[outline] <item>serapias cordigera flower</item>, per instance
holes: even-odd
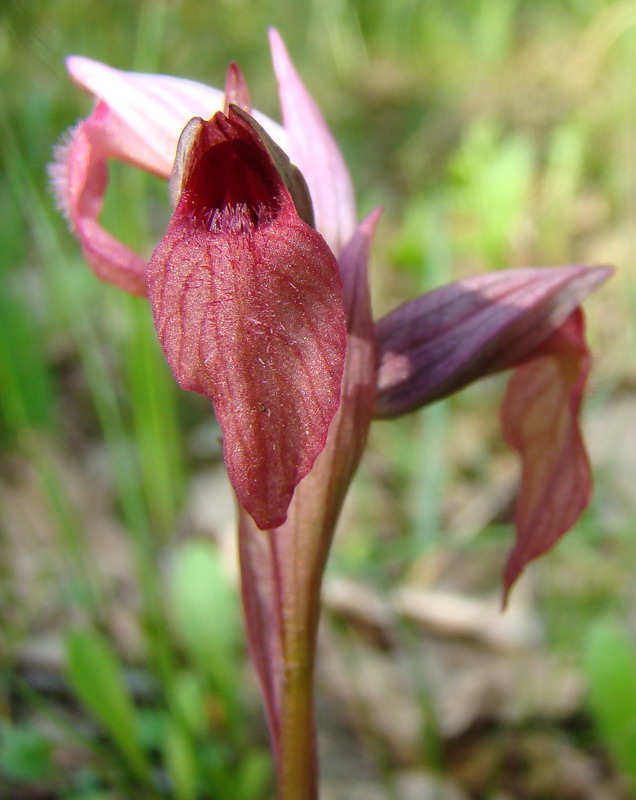
[[[290,769],[316,770],[313,738],[294,762],[300,697],[311,681],[321,578],[341,504],[362,454],[371,420],[401,415],[449,395],[483,376],[514,368],[502,407],[503,434],[522,459],[522,478],[516,513],[517,539],[504,572],[506,594],[528,561],[548,550],[575,523],[588,502],[593,482],[579,426],[579,411],[590,364],[579,303],[611,273],[608,267],[575,266],[502,270],[455,282],[409,302],[373,323],[366,276],[369,253],[379,211],[357,223],[352,184],[344,160],[318,108],[301,81],[277,32],[269,37],[283,116],[283,127],[252,110],[243,76],[232,66],[223,92],[180,78],[124,72],[79,56],[67,59],[70,76],[96,99],[94,110],[70,132],[58,151],[51,171],[55,193],[95,274],[127,291],[149,297],[161,345],[178,383],[211,399],[223,433],[224,458],[238,502],[243,601],[252,654],[262,684],[281,785],[293,785]],[[109,159],[118,159],[171,180],[172,219],[149,261],[126,247],[99,225]],[[312,711],[302,706],[305,722],[312,728]]]

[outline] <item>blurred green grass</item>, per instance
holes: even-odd
[[[220,85],[230,59],[242,65],[256,106],[277,117],[276,97],[266,40],[267,25],[277,26],[340,142],[354,177],[361,214],[380,204],[385,210],[372,262],[374,302],[378,315],[423,290],[469,273],[511,266],[610,261],[620,268],[614,280],[587,303],[591,341],[598,356],[586,407],[600,457],[595,502],[577,531],[532,572],[554,646],[578,648],[589,618],[608,610],[628,619],[635,599],[630,580],[636,563],[636,544],[632,535],[636,503],[615,478],[628,468],[618,446],[621,428],[613,424],[616,399],[633,403],[636,235],[636,2],[521,0],[261,0],[109,2],[89,5],[83,0],[9,0],[0,7],[0,72],[3,94],[0,112],[0,440],[3,477],[12,486],[16,463],[34,466],[55,544],[52,573],[76,586],[65,595],[70,616],[109,630],[111,605],[87,543],[86,520],[58,468],[60,459],[83,469],[91,452],[105,453],[114,516],[130,538],[140,593],[139,615],[151,664],[169,687],[174,687],[174,655],[160,633],[165,619],[161,562],[187,527],[184,510],[191,475],[201,467],[187,442],[205,425],[214,439],[215,424],[206,402],[177,390],[159,352],[146,305],[96,281],[87,269],[48,192],[46,170],[53,144],[90,106],[65,77],[63,57],[80,53],[121,68],[163,72]],[[495,524],[477,539],[481,517],[458,513],[493,485],[512,487],[516,470],[498,440],[496,407],[503,383],[497,378],[408,419],[375,425],[332,568],[388,586],[414,572],[421,560],[441,550],[489,560],[491,589],[510,536],[509,525]],[[119,167],[114,170],[104,219],[110,230],[148,254],[168,213],[164,185]],[[15,611],[11,563],[1,564],[0,608],[13,652],[39,626],[35,612]],[[210,445],[203,458],[206,465],[218,463],[218,446]]]

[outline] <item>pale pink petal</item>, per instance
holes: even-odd
[[[587,294],[609,277],[612,269],[605,267],[569,266],[571,267],[504,270],[465,279],[434,290],[396,309],[376,324],[379,355],[377,417],[390,417],[408,412],[453,393],[479,378],[513,367],[525,358],[563,322]]]
[[[279,88],[279,93],[285,129],[289,138],[287,152],[292,162],[298,166],[307,181],[312,199],[317,229],[324,237],[337,256],[353,233],[356,223],[356,215],[354,194],[350,176],[340,150],[334,140],[318,107],[303,84],[290,59],[286,47],[276,30],[270,28],[270,43],[274,68]]]
[[[113,123],[108,107],[100,102],[92,115],[69,133],[67,141],[56,149],[54,162],[50,167],[53,190],[58,204],[67,217],[81,244],[85,257],[98,277],[134,294],[145,295],[145,260],[117,240],[101,227],[98,222],[108,178],[107,159],[113,154],[107,148],[108,137],[103,135],[104,129],[108,130]]]
[[[522,462],[521,488],[516,507],[516,544],[509,556],[504,573],[505,597],[527,563],[550,549],[575,523],[589,501],[592,485],[590,468],[579,426],[579,410],[591,360],[584,336],[583,314],[578,308],[557,331],[539,347],[533,358],[518,368],[510,379],[501,411],[503,433],[508,443],[521,454]]]
[[[122,71],[85,57],[71,56],[66,62],[69,73],[78,84],[99,100],[103,100],[108,105],[119,124],[116,129],[119,146],[118,157],[165,178],[170,175],[179,136],[188,121],[197,116],[207,119],[223,107],[223,92],[194,81],[170,76]],[[285,147],[286,137],[280,126],[255,111],[254,116],[281,146]]]

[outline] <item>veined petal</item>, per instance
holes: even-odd
[[[49,168],[54,193],[60,209],[64,212],[80,241],[85,257],[98,277],[134,294],[145,295],[145,260],[110,235],[98,222],[108,178],[106,159],[113,154],[108,148],[109,137],[104,133],[112,128],[113,120],[110,110],[105,104],[99,103],[91,116],[82,122],[68,134],[68,141],[56,147],[54,163]]]
[[[410,411],[455,392],[477,379],[515,366],[536,349],[572,312],[584,297],[611,275],[611,267],[570,266],[561,268],[513,269],[469,278],[435,290],[393,311],[376,324],[379,354],[377,417],[392,417]]]
[[[369,292],[368,273],[369,256],[372,240],[382,213],[382,208],[377,208],[366,216],[357,226],[352,237],[347,243],[340,257],[340,269],[343,276],[343,288],[349,334],[374,342],[375,338],[373,326]]]
[[[274,68],[279,88],[279,93],[285,129],[289,138],[286,150],[292,162],[298,166],[307,181],[312,199],[317,229],[323,236],[335,254],[339,254],[354,232],[356,224],[356,215],[354,195],[351,179],[342,155],[317,105],[302,82],[292,63],[284,43],[276,30],[270,28],[270,44]]]
[[[592,485],[590,467],[579,427],[578,416],[583,392],[592,360],[585,341],[583,313],[578,308],[560,328],[541,345],[531,359],[516,370],[509,382],[501,411],[502,426],[505,439],[522,457],[521,488],[516,507],[516,543],[508,559],[504,574],[505,598],[527,563],[550,549],[574,524],[589,502]]]
[[[343,278],[343,290],[347,322],[348,340],[341,403],[338,420],[338,431],[333,432],[335,454],[333,471],[335,475],[352,475],[362,454],[375,405],[375,376],[377,364],[376,346],[368,283],[368,263],[371,244],[382,210],[377,208],[360,222],[350,240],[345,246],[339,259],[340,272]],[[344,486],[349,484],[343,479]]]
[[[179,134],[192,117],[208,118],[223,108],[224,92],[193,81],[170,76],[122,71],[85,57],[71,56],[66,62],[69,73],[76,82],[96,98],[106,102],[117,122],[113,129],[119,146],[109,148],[120,152],[115,156],[167,179],[170,175]],[[280,126],[258,112],[254,112],[255,117],[281,147],[286,146],[286,135]]]
[[[243,115],[231,108],[227,116],[221,113],[188,131],[190,154],[182,168],[181,192],[170,226],[148,265],[148,288],[159,336],[166,356],[180,385],[211,398],[223,432],[225,464],[239,501],[262,530],[282,525],[295,487],[309,471],[325,443],[329,425],[338,407],[347,339],[338,263],[320,235],[299,218],[292,198],[266,147]]]

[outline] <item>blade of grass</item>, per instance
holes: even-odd
[[[104,639],[94,632],[77,630],[69,634],[66,641],[67,664],[69,680],[83,703],[97,719],[120,751],[131,771],[144,784],[149,784],[151,777],[151,768],[146,755],[141,747],[137,716],[126,687],[122,668],[116,656]]]
[[[125,352],[125,362],[128,394],[133,414],[133,434],[137,446],[146,506],[155,531],[166,536],[173,528],[176,515],[181,506],[185,477],[182,453],[182,443],[177,418],[175,382],[166,365],[158,345],[156,334],[146,307],[133,298],[123,298],[128,312],[131,329]]]
[[[606,621],[598,621],[590,628],[586,638],[583,656],[583,664],[589,687],[589,699],[591,708],[602,736],[615,760],[630,778],[632,788],[636,791],[636,649],[625,633],[614,624]]]
[[[162,593],[156,561],[158,552],[152,537],[137,454],[138,449],[127,428],[123,410],[109,363],[110,353],[104,345],[100,324],[106,315],[93,313],[96,307],[107,311],[112,301],[121,306],[121,295],[110,287],[98,284],[78,257],[71,258],[66,251],[52,218],[53,212],[52,203],[45,201],[35,183],[7,121],[2,119],[8,177],[15,195],[22,206],[43,266],[47,293],[58,315],[70,331],[91,391],[91,395],[110,458],[111,470],[126,529],[136,546],[137,566],[140,587],[144,598],[143,613],[152,658],[159,676],[169,683],[172,669],[172,661],[165,638],[165,620],[162,601]]]

